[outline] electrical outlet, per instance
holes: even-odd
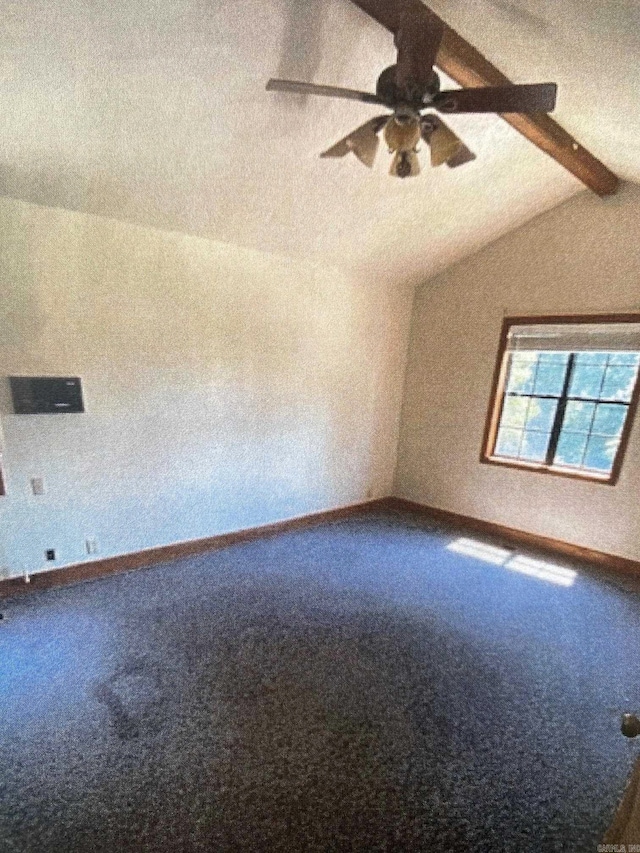
[[[53,549],[46,549],[45,554],[46,560],[51,561],[55,560],[56,559],[55,550]]]
[[[31,486],[33,495],[44,495],[44,483],[43,478],[39,477],[31,478]]]
[[[98,549],[98,543],[96,539],[92,538],[88,538],[85,540],[86,554],[91,555],[97,553]]]

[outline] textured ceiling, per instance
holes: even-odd
[[[401,278],[426,277],[583,188],[580,183],[495,116],[451,117],[450,124],[477,154],[478,160],[457,170],[425,168],[421,177],[400,181],[387,176],[389,158],[383,148],[372,173],[351,157],[335,161],[319,160],[316,154],[380,110],[370,105],[264,92],[267,78],[279,76],[372,90],[379,72],[395,60],[391,36],[346,0],[120,0],[112,4],[99,0],[0,0],[4,27],[0,35],[0,193],[35,202],[105,215],[342,266]],[[637,2],[578,0],[433,0],[432,8],[516,82],[559,82],[557,120],[625,179],[640,181],[640,140],[637,69],[640,52],[640,8]]]

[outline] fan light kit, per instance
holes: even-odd
[[[398,54],[397,64],[385,69],[378,77],[375,94],[343,88],[279,79],[268,80],[267,90],[347,99],[384,106],[393,112],[370,119],[319,156],[324,157],[342,157],[351,152],[367,167],[373,167],[379,144],[379,134],[383,131],[384,139],[393,157],[389,174],[402,178],[419,175],[420,167],[417,155],[420,139],[429,146],[432,166],[446,165],[453,168],[475,160],[475,155],[435,112],[447,114],[472,113],[523,113],[550,112],[555,108],[557,89],[556,83],[486,87],[441,91],[439,77],[433,68],[444,33],[444,26],[441,20],[431,13],[418,20],[408,4],[401,16],[402,24],[395,34],[395,42]]]

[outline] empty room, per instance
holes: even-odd
[[[455,853],[627,853],[640,848],[640,101],[640,8],[634,0],[431,0],[119,0],[2,0],[0,106],[0,853],[305,853]]]

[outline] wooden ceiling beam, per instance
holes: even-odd
[[[620,183],[618,177],[546,113],[520,114],[500,114],[503,119],[526,138],[570,172],[590,189],[600,196],[607,196],[615,193]],[[509,85],[513,83],[465,39],[443,22],[444,34],[436,61],[437,66],[463,88]],[[426,25],[432,24],[434,13],[419,0],[352,0],[355,4],[385,27],[395,34],[398,30],[402,14],[408,8],[418,21],[422,16]]]
[[[500,114],[503,119],[530,141],[564,167],[599,196],[606,196],[615,193],[619,185],[619,178],[584,147],[547,113],[519,114]],[[436,62],[438,67],[464,88],[483,86],[509,85],[511,81],[494,66],[476,49],[455,31],[445,25],[445,31]]]

